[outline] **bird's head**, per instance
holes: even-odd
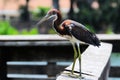
[[[60,11],[59,11],[56,9],[52,9],[50,10],[49,10],[45,17],[42,18],[38,24],[42,24],[42,23],[46,22],[46,21],[51,23],[52,22],[56,22],[54,21],[60,22],[61,18],[61,15]]]

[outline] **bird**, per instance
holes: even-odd
[[[67,19],[63,21],[62,20],[62,16],[60,11],[56,9],[50,9],[46,15],[39,21],[37,25],[39,25],[47,21],[50,22],[51,22],[51,24],[54,30],[61,36],[67,39],[71,42],[74,52],[74,58],[72,68],[70,75],[70,76],[75,77],[79,77],[75,75],[74,72],[75,63],[77,58],[79,59],[79,63],[80,75],[79,74],[80,78],[82,76],[81,71],[81,55],[80,46],[80,42],[83,42],[89,45],[91,45],[99,47],[100,45],[100,41],[95,34],[96,33],[93,33],[87,28],[82,24],[73,20],[69,19]],[[77,44],[77,48],[76,46]]]

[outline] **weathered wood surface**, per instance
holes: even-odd
[[[68,46],[72,44],[66,39],[58,35],[54,34],[55,35],[51,34],[53,35],[49,34],[43,34],[39,35],[0,35],[0,46]],[[113,52],[119,52],[120,50],[120,48],[118,44],[120,44],[120,34],[108,34],[110,35],[106,34],[97,34],[98,38],[103,42],[111,43],[113,46]]]
[[[33,40],[31,41],[37,41],[46,40],[44,41],[49,40],[68,40],[60,36],[55,34],[54,35],[52,34],[53,35],[49,34],[44,35],[46,34],[42,34],[40,35],[0,35],[0,41],[27,41],[25,40],[29,41]],[[111,35],[105,34],[97,34],[98,38],[101,40],[120,40],[120,34],[109,34]]]
[[[106,71],[109,71],[109,66],[106,65],[108,64],[112,49],[112,45],[110,44],[105,43],[101,43],[101,46],[98,48],[99,47],[89,46],[86,50],[82,55],[82,73],[87,73],[85,74],[83,74],[81,75],[85,78],[81,80],[107,80],[106,77],[107,75],[108,77],[108,72]],[[68,74],[63,74],[69,71],[63,71],[60,76],[58,76],[56,80],[79,80],[79,78],[73,78],[66,75]],[[79,61],[77,59],[75,66],[75,70],[73,70],[79,72]],[[72,63],[70,66],[65,69],[67,70],[71,70],[72,68]],[[101,77],[105,77],[106,78],[101,78]],[[104,75],[104,76],[101,75],[105,74]],[[85,75],[87,74],[88,74],[89,75]]]

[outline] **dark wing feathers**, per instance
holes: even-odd
[[[71,23],[75,25],[73,26],[71,26],[71,30],[70,31],[71,35],[72,35],[77,39],[86,43],[91,44],[95,46],[100,46],[100,42],[96,35],[95,34],[91,32],[82,25],[77,23],[76,25],[76,21],[75,23]]]

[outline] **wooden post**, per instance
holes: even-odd
[[[55,62],[48,62],[48,64],[46,70],[48,77],[52,77],[56,75],[55,70],[54,72],[56,64]],[[54,67],[53,68],[53,66],[54,66]]]
[[[7,77],[8,72],[7,69],[7,60],[8,62],[11,58],[12,57],[11,54],[10,55],[8,48],[6,51],[6,48],[2,47],[0,47],[0,80],[13,80]]]
[[[109,61],[112,49],[112,45],[107,43],[101,43],[101,46],[98,48],[99,47],[89,46],[86,50],[82,55],[82,77],[85,77],[81,80],[107,80],[109,72],[109,66],[110,68]],[[66,68],[66,71],[64,71],[61,73],[62,74],[58,76],[56,80],[80,80],[79,78],[75,78],[68,76],[69,75],[64,73],[69,73],[71,71],[72,65],[72,64]],[[74,71],[79,72],[79,62],[80,61],[76,60],[75,69]],[[77,74],[79,74],[78,72]]]
[[[7,62],[6,58],[6,54],[4,54],[2,53],[2,49],[0,49],[0,80],[8,80],[7,77],[7,66],[6,62]]]

